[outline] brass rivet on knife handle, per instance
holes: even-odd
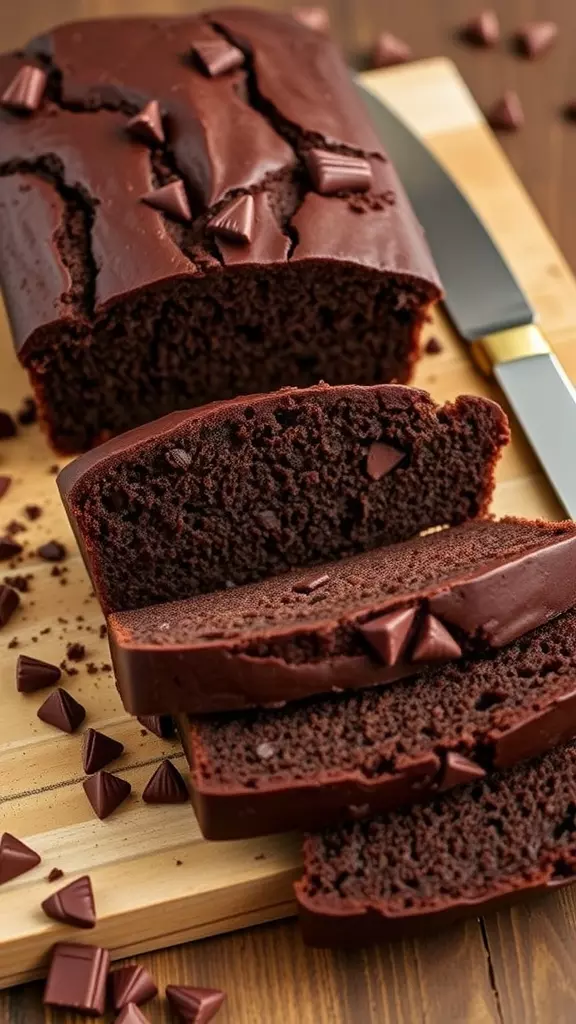
[[[528,324],[522,326],[495,333],[472,343],[472,352],[477,364],[483,372],[489,375],[494,366],[534,355],[550,354],[551,349],[538,326],[534,324]]]

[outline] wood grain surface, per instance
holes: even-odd
[[[573,963],[576,958],[576,902],[568,891],[510,911],[454,928],[425,941],[399,943],[353,954],[305,950],[294,922],[264,926],[142,957],[162,987],[169,982],[189,982],[226,988],[230,999],[218,1019],[223,1024],[444,1024],[451,1022],[513,1024],[572,1024],[576,1019],[576,988]],[[481,105],[491,103],[506,86],[519,88],[527,113],[526,129],[501,141],[572,266],[576,266],[576,216],[573,198],[576,161],[576,127],[564,124],[558,114],[562,103],[576,95],[576,6],[572,0],[501,0],[495,3],[507,33],[529,17],[556,17],[563,29],[556,51],[534,65],[518,60],[503,46],[495,53],[475,53],[454,40],[457,25],[481,5],[465,0],[333,0],[330,6],[334,31],[352,60],[359,64],[377,31],[388,28],[410,41],[418,58],[444,53],[455,59]],[[499,180],[501,155],[478,130],[473,109],[456,111],[452,100],[439,84],[428,93],[426,116],[435,120],[430,143],[450,166],[459,145],[452,119],[470,116],[465,175],[470,193],[508,252],[542,314],[544,325],[568,371],[576,378],[576,288],[539,222],[526,215],[526,200],[520,190],[498,202],[495,190],[479,188],[480,182]],[[14,46],[33,33],[64,19],[135,12],[195,10],[201,3],[148,0],[6,0],[0,7],[0,38],[3,49]],[[514,446],[502,463],[495,510],[558,516],[558,509],[531,454],[516,430]],[[469,367],[456,343],[449,341],[441,355],[424,359],[417,381],[443,399],[464,390],[496,392]],[[0,1024],[29,1024],[56,1019],[72,1024],[81,1018],[45,1013],[41,1007],[41,987],[35,983],[0,995]],[[391,94],[403,76],[402,92],[405,96],[413,73],[408,68],[389,79]],[[170,1019],[158,1002],[146,1011],[153,1023]],[[448,338],[445,325],[439,319],[432,329]],[[424,100],[413,93],[419,108]]]

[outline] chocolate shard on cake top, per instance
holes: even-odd
[[[162,122],[162,117],[159,104],[157,100],[151,100],[136,114],[127,122],[126,129],[128,133],[137,139],[152,145],[158,145],[164,143],[165,137]]]
[[[19,69],[0,97],[0,105],[7,109],[21,113],[32,113],[39,107],[45,90],[47,79],[46,71],[38,67],[26,65]]]

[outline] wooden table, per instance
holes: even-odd
[[[407,942],[351,955],[305,950],[294,922],[272,925],[143,957],[160,985],[193,979],[196,984],[223,987],[229,991],[229,1006],[218,1019],[236,1024],[410,1024],[448,1024],[496,1022],[500,1024],[572,1024],[576,1019],[574,901],[561,895],[554,911],[539,903],[448,931],[418,946]],[[564,125],[558,112],[565,100],[576,97],[576,6],[572,0],[494,0],[507,33],[529,17],[554,17],[563,28],[555,53],[535,65],[513,58],[504,46],[496,53],[473,52],[454,39],[455,27],[481,5],[465,0],[331,0],[333,30],[357,64],[377,31],[386,28],[409,40],[417,57],[445,53],[456,61],[480,103],[485,106],[511,85],[521,93],[528,119],[524,131],[502,142],[573,267],[576,263],[576,205],[573,201],[576,160],[576,126]],[[205,6],[186,0],[71,0],[5,0],[0,7],[0,38],[5,49],[53,23],[78,17],[159,10],[186,11]],[[32,985],[0,994],[0,1024],[35,1024],[46,1019],[41,1006],[41,986]],[[268,7],[286,6],[269,0]]]

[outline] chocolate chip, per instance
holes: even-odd
[[[74,927],[90,929],[96,925],[96,914],[91,879],[87,876],[83,876],[73,881],[60,890],[52,894],[43,901],[41,906],[45,914],[52,919]]]
[[[9,488],[12,481],[12,478],[9,476],[3,475],[5,476],[0,476],[0,498],[2,498],[7,492]]]
[[[174,468],[186,470],[190,467],[192,460],[191,455],[184,450],[179,448],[176,448],[166,451],[166,461]]]
[[[458,643],[436,616],[428,614],[425,619],[418,634],[418,638],[410,660],[414,663],[445,660],[462,657],[462,651]]]
[[[127,122],[126,129],[131,136],[139,140],[152,145],[163,143],[165,138],[162,123],[162,118],[158,101],[152,100],[147,104],[134,116]]]
[[[38,556],[47,561],[56,562],[64,560],[67,555],[67,549],[62,543],[52,540],[41,545],[37,551]]]
[[[242,195],[235,199],[207,222],[207,231],[230,242],[248,244],[252,241],[255,221],[255,205],[252,195]]]
[[[276,749],[270,742],[264,742],[259,744],[256,748],[256,754],[260,759],[265,761],[269,760],[274,757],[276,753]]]
[[[192,221],[192,216],[183,181],[175,180],[155,190],[141,196],[141,201],[151,207],[158,210],[173,219],[184,222]]]
[[[453,751],[449,751],[447,754],[440,784],[439,785],[439,791],[444,791],[452,788],[458,785],[467,783],[485,777],[486,773],[484,769],[480,766],[467,758]]]
[[[16,672],[17,690],[22,693],[32,693],[49,686],[55,685],[61,678],[61,671],[57,666],[25,655],[18,656]]]
[[[188,802],[189,798],[186,785],[182,776],[170,760],[165,759],[158,767],[146,785],[142,797],[145,802],[151,804],[176,804]]]
[[[330,30],[330,15],[327,8],[319,6],[297,6],[291,8],[291,14],[294,19],[312,30],[322,34],[329,34]]]
[[[60,869],[55,867],[56,868],[52,868],[48,875],[46,880],[50,883],[60,880],[64,876],[64,872]]]
[[[517,50],[529,59],[535,59],[539,57],[551,48],[557,38],[558,32],[558,25],[551,21],[534,21],[526,24],[516,33],[516,42]]]
[[[311,149],[306,152],[305,157],[306,165],[315,188],[320,194],[330,195],[342,192],[360,192],[367,191],[372,185],[372,171],[369,161],[364,158],[352,156],[320,149]]]
[[[412,55],[411,48],[405,42],[389,32],[383,32],[378,37],[373,47],[371,55],[371,68],[377,68],[390,67],[406,63],[411,59]]]
[[[161,738],[168,739],[174,735],[174,724],[171,716],[151,715],[153,716],[138,716],[137,719],[146,729]]]
[[[367,459],[367,473],[375,482],[392,471],[405,458],[405,453],[394,447],[381,442],[373,442],[369,449]]]
[[[500,38],[500,25],[498,17],[495,11],[490,9],[483,11],[465,23],[461,30],[461,38],[470,43],[477,46],[489,48],[495,46]]]
[[[0,885],[22,875],[41,863],[41,858],[38,854],[12,835],[6,832],[0,837]]]
[[[10,619],[20,603],[20,598],[18,592],[9,586],[4,585],[0,585],[0,627],[5,626]]]
[[[405,648],[416,614],[416,607],[395,610],[359,625],[359,630],[371,647],[380,657],[386,666],[393,666],[398,662]]]
[[[86,713],[85,708],[80,704],[66,691],[59,687],[48,697],[37,711],[37,715],[40,720],[66,733],[72,734],[85,719]]]
[[[496,130],[511,131],[517,130],[523,126],[524,122],[524,114],[521,102],[517,93],[513,90],[508,90],[500,100],[498,100],[488,112],[487,117],[490,125]]]
[[[221,990],[175,985],[167,985],[166,990],[166,997],[172,1009],[183,1022],[196,1022],[196,1024],[208,1024],[214,1017],[221,1007],[226,997],[225,993]]]
[[[25,426],[31,425],[37,422],[38,416],[37,408],[35,400],[31,397],[24,398],[20,407],[17,413],[17,420],[20,425]]]
[[[296,593],[308,594],[312,593],[329,582],[330,576],[327,574],[323,574],[318,576],[294,585],[292,590]]]
[[[110,963],[110,956],[107,950],[100,947],[71,943],[58,943],[54,947],[43,999],[45,1005],[74,1010],[81,1013],[92,1015],[101,1015],[105,1012],[107,979]]]
[[[83,661],[86,656],[86,650],[84,645],[78,642],[75,642],[67,645],[66,655],[69,660],[77,662]]]
[[[113,972],[110,977],[110,984],[113,1006],[116,1011],[121,1010],[130,1003],[140,1005],[157,996],[158,989],[152,977],[146,968],[139,964],[123,967]]]
[[[13,540],[9,537],[2,537],[0,540],[0,561],[5,561],[16,556],[22,552],[22,545]]]
[[[438,354],[443,351],[443,347],[440,341],[437,337],[433,336],[427,340],[425,347],[425,352],[428,354]]]
[[[16,436],[17,430],[16,424],[13,418],[7,411],[0,410],[0,440],[5,440],[10,439]]]
[[[203,70],[211,77],[216,77],[232,70],[240,68],[244,63],[244,54],[238,47],[234,46],[223,39],[215,39],[202,41],[194,44],[193,51]]]
[[[124,747],[122,743],[96,730],[89,728],[84,736],[82,756],[85,774],[91,774],[100,770],[112,761],[120,757],[123,752]]]
[[[85,793],[97,816],[102,820],[106,818],[128,797],[132,789],[128,782],[106,771],[100,771],[83,782]]]
[[[33,504],[24,506],[24,513],[30,521],[35,521],[41,517],[43,510],[39,505]]]
[[[19,113],[32,113],[39,107],[45,90],[47,79],[46,72],[38,67],[30,66],[23,66],[18,70],[0,98],[0,104],[10,110]]]

